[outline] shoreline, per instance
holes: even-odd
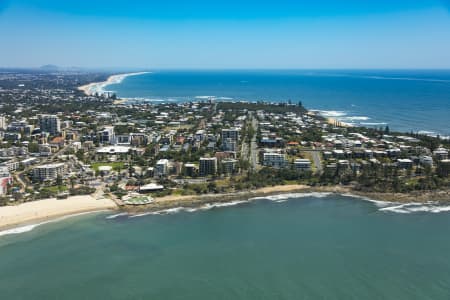
[[[382,202],[389,204],[427,203],[434,202],[438,203],[443,202],[450,202],[450,191],[445,191],[425,192],[404,194],[400,193],[381,193],[356,191],[350,187],[340,186],[326,186],[314,187],[303,185],[281,185],[279,186],[264,187],[255,190],[243,191],[234,193],[220,194],[186,195],[173,195],[157,198],[151,203],[142,206],[122,205],[119,207],[124,211],[132,213],[154,212],[164,210],[178,208],[198,208],[203,205],[210,204],[230,203],[234,201],[250,201],[256,198],[263,198],[272,196],[292,194],[304,194],[323,193],[354,197],[365,201]]]
[[[152,72],[135,72],[133,73],[125,73],[112,75],[108,77],[106,81],[100,82],[94,82],[81,86],[78,87],[78,90],[83,92],[86,96],[91,96],[97,93],[101,95],[108,92],[104,90],[108,85],[117,84],[121,83],[125,78],[132,76],[136,76],[150,73]]]
[[[82,214],[104,211],[115,211],[119,213],[123,212],[132,214],[160,212],[166,210],[183,208],[188,209],[202,208],[206,205],[212,205],[227,206],[227,204],[249,202],[270,197],[294,194],[305,195],[322,194],[347,196],[366,201],[390,204],[408,204],[445,203],[450,202],[450,191],[425,192],[404,194],[400,193],[380,193],[355,191],[351,187],[339,186],[327,186],[313,187],[305,185],[294,184],[264,187],[259,189],[221,194],[185,195],[173,195],[155,198],[154,202],[144,205],[137,206],[129,205],[119,205],[111,199],[96,200],[91,196],[74,196],[64,200],[50,199],[41,200],[15,205],[0,207],[0,232],[17,229],[28,226],[35,226]]]
[[[23,226],[33,225],[75,215],[86,213],[111,210],[117,210],[118,208],[117,204],[112,200],[106,198],[98,200],[89,195],[85,196],[73,196],[66,199],[59,200],[55,198],[46,199],[23,203],[16,205],[12,205],[0,207],[0,231],[6,230]]]

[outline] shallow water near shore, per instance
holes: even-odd
[[[57,223],[45,224],[25,233],[0,237],[0,289],[5,299],[141,299],[411,299],[447,299],[450,292],[450,213],[443,209],[438,213],[414,210],[407,214],[383,208],[408,209],[408,206],[380,204],[332,194],[321,194],[316,197],[272,196],[265,200],[236,203],[232,206],[185,210],[180,209],[170,212],[133,217],[123,214],[112,217],[113,213],[100,213],[71,218]]]

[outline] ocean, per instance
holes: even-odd
[[[450,207],[441,207],[428,204],[389,205],[330,194],[293,194],[266,198],[225,207],[208,206],[196,211],[175,209],[166,213],[142,215],[135,217],[105,213],[78,216],[58,222],[41,225],[28,232],[0,236],[0,289],[3,299],[227,299],[387,299],[404,300],[450,299]]]
[[[333,117],[350,124],[372,127],[389,127],[394,130],[405,132],[419,132],[432,135],[450,136],[450,71],[407,71],[357,70],[310,71],[306,70],[260,71],[169,71],[165,70],[136,76],[125,77],[121,82],[104,87],[107,91],[115,91],[120,97],[131,98],[128,102],[180,102],[202,100],[210,98],[226,101],[235,101],[239,100],[256,101],[260,100],[277,102],[290,100],[294,102],[302,101],[303,105],[309,109],[320,110],[324,116]]]

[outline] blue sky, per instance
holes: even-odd
[[[335,1],[327,0],[303,1],[230,0],[226,1],[199,0],[119,1],[93,0],[89,1],[53,0],[0,0],[0,67],[32,67],[47,64],[96,68],[221,68],[441,68],[450,68],[450,1],[428,0],[391,1],[383,0],[372,1],[358,0]]]

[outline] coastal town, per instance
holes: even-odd
[[[413,133],[392,132],[388,126],[381,128],[353,127],[339,121],[322,117],[319,112],[306,109],[300,100],[288,100],[284,102],[218,101],[212,97],[201,101],[156,103],[118,99],[114,93],[97,93],[92,90],[92,82],[104,82],[111,74],[74,71],[58,72],[41,70],[32,72],[12,71],[0,73],[0,205],[9,206],[50,198],[63,200],[69,197],[89,195],[93,200],[102,201],[107,199],[122,207],[142,206],[147,207],[164,200],[205,195],[224,195],[270,187],[295,186],[306,186],[310,188],[332,187],[344,187],[351,191],[365,193],[420,193],[442,191],[448,195],[450,180],[449,140]],[[90,89],[79,89],[87,84]]]

